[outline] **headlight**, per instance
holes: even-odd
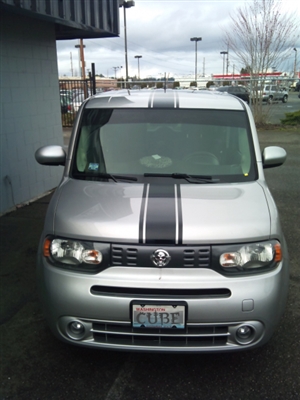
[[[227,251],[222,253],[219,258],[219,262],[222,268],[229,270],[241,270],[245,271],[250,270],[254,270],[267,267],[275,267],[282,259],[282,253],[281,246],[279,242],[274,240],[275,241],[254,243],[237,246],[227,246],[230,247],[235,247]]]
[[[103,258],[101,251],[91,248],[92,244],[89,246],[83,242],[66,239],[50,238],[46,238],[44,242],[44,246],[43,251],[44,256],[51,259],[55,263],[59,263],[65,264],[71,266],[78,266],[82,264],[89,264],[96,265],[101,263]]]

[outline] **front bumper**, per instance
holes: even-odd
[[[210,269],[177,269],[122,267],[111,267],[96,275],[91,275],[66,271],[49,265],[41,256],[38,263],[38,279],[40,295],[47,320],[54,334],[64,341],[89,347],[109,349],[160,352],[203,352],[243,350],[260,346],[268,341],[274,332],[284,310],[288,288],[288,268],[282,263],[271,272],[253,276],[227,278]],[[131,321],[131,301],[139,301],[143,304],[158,303],[162,305],[171,302],[184,302],[186,306],[186,328],[182,330],[147,329],[133,328]],[[251,328],[250,338],[243,340],[238,335],[238,329],[245,325]],[[81,323],[82,329],[74,333],[70,327],[73,322]]]

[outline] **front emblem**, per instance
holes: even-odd
[[[154,265],[158,267],[163,267],[167,265],[171,259],[171,257],[168,252],[162,249],[158,249],[154,251],[154,252],[150,257]]]

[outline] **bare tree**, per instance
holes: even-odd
[[[256,122],[260,123],[264,121],[265,114],[262,111],[261,91],[258,90],[258,85],[263,86],[266,80],[266,74],[275,66],[279,66],[287,57],[294,46],[299,35],[299,24],[295,17],[291,14],[285,14],[281,12],[281,3],[275,0],[253,0],[252,3],[248,3],[242,8],[238,8],[235,15],[231,15],[231,23],[229,27],[225,32],[225,42],[233,52],[241,64],[250,67],[251,91],[254,96],[253,107],[253,111]]]

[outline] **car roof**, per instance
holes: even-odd
[[[158,89],[151,91],[143,91],[136,90],[132,91],[124,89],[122,90],[105,92],[91,97],[85,101],[85,108],[158,108],[162,109],[165,108],[208,109],[225,110],[245,110],[245,104],[238,98],[217,91],[201,90],[162,90]]]

